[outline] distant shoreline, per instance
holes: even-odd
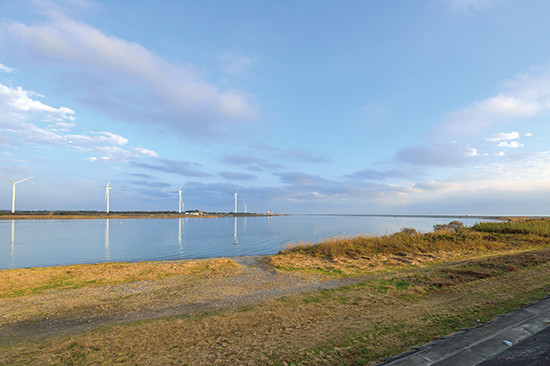
[[[189,218],[211,218],[234,217],[261,217],[284,216],[284,214],[242,213],[213,213],[201,212],[181,213],[159,212],[115,212],[111,213],[91,212],[64,212],[51,212],[46,213],[40,212],[29,212],[10,214],[12,213],[0,213],[0,220],[76,220],[99,219],[166,219]]]
[[[362,217],[384,217],[407,218],[440,218],[451,219],[455,218],[464,219],[486,219],[503,220],[514,219],[537,218],[546,218],[549,216],[503,216],[481,215],[459,215],[431,214],[417,214],[419,215],[411,214],[306,214],[312,216],[339,216]]]
[[[70,220],[105,219],[165,219],[188,218],[212,218],[235,217],[262,217],[285,216],[344,216],[355,217],[424,218],[461,219],[500,220],[514,221],[521,220],[528,218],[548,218],[548,216],[505,216],[483,215],[441,215],[435,214],[431,215],[427,214],[416,215],[398,214],[287,214],[265,213],[237,213],[209,212],[195,211],[183,213],[171,212],[147,212],[131,211],[113,212],[108,214],[104,212],[86,211],[26,211],[13,214],[5,211],[0,213],[0,220]]]

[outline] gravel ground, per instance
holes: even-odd
[[[0,299],[0,343],[9,343],[57,335],[68,335],[102,326],[174,316],[186,316],[250,306],[271,299],[288,295],[336,287],[358,282],[361,278],[343,278],[333,279],[317,275],[292,272],[279,272],[261,262],[264,257],[256,256],[230,258],[240,265],[240,269],[231,275],[200,278],[193,276],[176,276],[154,281],[142,281],[133,283],[84,288],[73,290],[51,290],[39,295]]]

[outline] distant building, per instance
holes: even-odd
[[[271,216],[273,215],[273,214],[272,210],[270,210],[266,213]]]

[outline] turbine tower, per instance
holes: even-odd
[[[244,213],[247,213],[247,204],[245,200],[243,198],[242,202],[243,200],[244,208]]]
[[[238,189],[237,189],[234,194],[235,200],[235,207],[234,212],[237,213],[237,203]]]
[[[179,193],[179,213],[182,213],[183,206],[184,204],[182,200],[182,184],[177,192]]]
[[[3,177],[2,178],[6,180],[11,183],[12,183],[12,213],[16,212],[15,211],[15,185],[29,179],[33,178],[33,176],[17,181],[13,181],[7,178]]]
[[[109,193],[111,189],[110,184],[110,178],[106,187],[105,185],[106,192],[105,190],[106,211],[106,213],[109,213],[109,209],[110,195]]]

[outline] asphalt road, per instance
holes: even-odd
[[[527,338],[516,345],[513,345],[503,352],[494,357],[479,364],[479,366],[546,366],[550,365],[550,327],[548,327],[534,335]]]

